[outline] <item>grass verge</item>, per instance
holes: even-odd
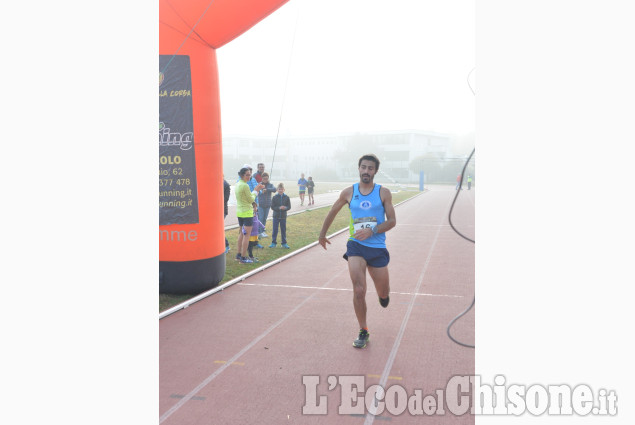
[[[261,244],[266,248],[253,250],[254,255],[260,261],[253,264],[242,264],[235,260],[238,229],[229,230],[226,235],[231,249],[227,255],[225,274],[219,285],[223,284],[252,270],[317,241],[323,222],[330,208],[320,208],[287,217],[287,241],[291,249],[280,248],[280,239],[277,248],[268,248],[271,242],[271,237],[262,239]],[[177,295],[169,294],[159,294],[159,312],[166,310],[193,297],[198,294]],[[329,230],[329,235],[348,226],[349,222],[349,212],[347,207],[340,210]],[[393,204],[399,203],[420,193],[418,190],[407,190],[393,193]],[[267,233],[271,235],[272,222],[267,221]]]

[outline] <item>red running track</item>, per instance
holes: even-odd
[[[457,235],[450,227],[447,216],[455,191],[453,187],[438,186],[396,207],[397,226],[386,235],[390,255],[391,302],[387,309],[380,308],[371,279],[367,291],[368,321],[371,337],[366,349],[355,349],[352,345],[358,330],[352,303],[352,291],[346,261],[342,259],[347,237],[346,233],[333,237],[327,251],[317,246],[160,320],[160,423],[168,425],[211,424],[414,424],[426,420],[439,424],[474,424],[471,414],[455,415],[445,405],[444,413],[430,417],[406,408],[403,413],[393,415],[387,410],[372,416],[363,405],[367,388],[375,383],[387,390],[399,384],[407,395],[436,395],[437,390],[445,389],[452,375],[474,375],[474,350],[453,343],[446,334],[447,324],[470,305],[474,292],[474,245]],[[452,222],[464,235],[474,239],[474,191],[463,190],[455,204]],[[338,411],[341,404],[345,407],[354,403],[343,401],[342,379],[363,379],[359,394],[361,410]],[[473,309],[453,325],[452,334],[459,341],[474,345],[474,313]],[[317,412],[317,397],[322,397],[326,414],[303,414],[303,406]],[[319,385],[303,384],[303,376],[310,380],[319,379]],[[336,380],[329,391],[329,379]]]

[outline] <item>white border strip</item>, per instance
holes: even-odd
[[[159,314],[159,320],[177,311],[185,308],[194,303],[226,288],[242,281],[251,276],[267,269],[312,247],[318,244],[320,242],[316,241],[304,247],[294,251],[284,256],[274,260],[258,268],[252,270],[234,279],[203,293],[200,294]],[[329,239],[349,229],[348,226],[327,237]]]
[[[331,288],[327,287],[307,286],[296,285],[274,284],[252,283],[244,283],[241,285],[250,286],[269,287],[282,288],[305,289],[315,290],[338,291],[345,291],[352,292],[354,288]],[[421,296],[440,297],[461,298],[465,297],[460,295],[440,294],[423,293],[403,292],[395,292],[391,291],[390,294],[392,295]],[[367,292],[376,294],[376,292],[369,288]]]
[[[301,302],[270,327],[244,347],[229,360],[210,375],[191,391],[181,399],[160,417],[160,424],[190,400],[200,391],[235,362],[244,354],[283,323],[304,305],[310,301],[318,291],[316,291]],[[322,287],[328,286],[331,282],[335,281],[345,270],[343,267],[339,272],[335,273],[332,278],[327,281]]]
[[[320,242],[316,241],[308,245],[279,258],[236,278],[221,285],[211,289],[166,310],[165,310],[159,314],[159,320],[160,320],[178,311],[186,308],[193,304],[226,288],[242,281],[251,276],[267,269],[310,248],[319,244]],[[396,207],[417,197],[427,192],[428,191],[423,191],[395,205]],[[346,227],[328,236],[327,239],[330,239],[350,229]]]

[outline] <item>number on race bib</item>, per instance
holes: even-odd
[[[364,217],[356,219],[355,218],[353,225],[355,233],[356,232],[363,229],[372,228],[377,225],[377,221],[375,217]]]

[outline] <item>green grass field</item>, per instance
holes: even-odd
[[[287,241],[291,249],[281,249],[279,239],[277,248],[267,248],[271,242],[271,237],[262,239],[261,244],[266,248],[253,250],[254,255],[260,261],[253,264],[242,264],[235,260],[237,238],[239,230],[235,229],[228,230],[226,235],[231,249],[227,255],[225,275],[219,286],[254,269],[317,241],[323,222],[330,208],[324,207],[289,216],[287,220]],[[166,310],[191,298],[198,294],[183,295],[159,294],[159,312]],[[329,230],[328,235],[349,226],[349,213],[348,208],[344,207],[339,212]],[[420,193],[417,189],[393,193],[393,204],[397,204]],[[271,221],[267,222],[267,232],[271,235]]]

